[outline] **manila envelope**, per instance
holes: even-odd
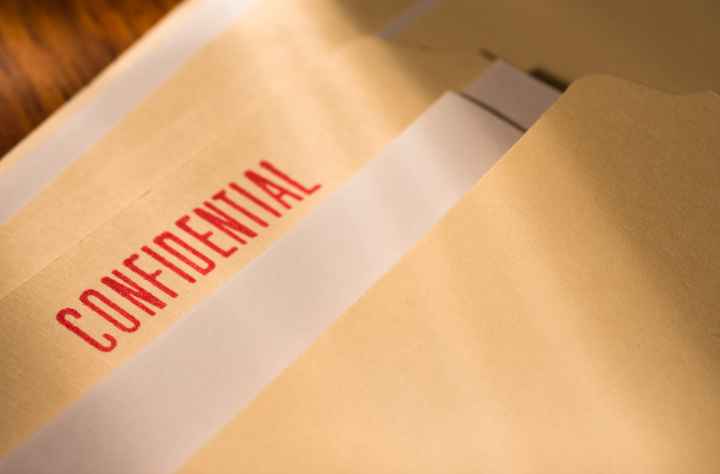
[[[336,85],[328,89],[341,95],[343,99],[354,96],[346,90],[341,92],[339,76],[369,82],[372,108],[366,108],[367,97],[359,97],[350,114],[347,110],[331,112],[320,124],[333,123],[336,117],[347,117],[342,123],[369,124],[358,137],[352,138],[339,134],[347,143],[338,145],[334,141],[324,152],[356,150],[358,158],[349,158],[354,164],[349,166],[344,163],[331,165],[330,176],[339,168],[337,183],[345,178],[423,110],[443,90],[462,85],[479,72],[486,63],[475,54],[476,41],[470,30],[471,21],[461,22],[451,28],[440,8],[436,16],[424,18],[425,26],[421,26],[401,37],[403,47],[380,47],[381,53],[356,55],[355,59],[343,62],[344,47],[338,47],[334,40],[355,38],[353,27],[341,28],[336,25],[349,25],[333,14],[322,18],[329,18],[330,31],[341,31],[343,34],[311,35],[312,39],[296,47],[300,51],[307,46],[306,55],[286,52],[288,42],[279,37],[294,29],[281,27],[284,17],[288,25],[301,25],[298,30],[311,31],[312,14],[304,14],[305,24],[292,15],[284,16],[269,8],[265,10],[258,8],[263,13],[247,17],[255,20],[241,20],[240,25],[251,25],[269,33],[267,44],[276,44],[277,54],[247,53],[242,61],[228,63],[228,57],[217,44],[230,43],[229,36],[235,35],[234,47],[242,42],[241,27],[235,28],[193,59],[178,76],[155,94],[80,161],[83,165],[74,165],[36,201],[3,228],[3,238],[8,237],[8,243],[2,247],[14,250],[3,255],[3,259],[21,255],[29,260],[3,262],[4,268],[20,269],[18,274],[14,271],[7,272],[8,278],[18,278],[8,283],[8,291],[25,281],[49,262],[76,245],[78,241],[100,226],[121,208],[129,206],[155,185],[169,171],[165,164],[156,161],[165,159],[171,169],[198,166],[202,167],[202,156],[226,156],[235,144],[267,140],[256,136],[271,136],[276,125],[273,119],[283,114],[278,112],[267,112],[268,121],[260,120],[260,128],[255,123],[252,131],[246,132],[234,123],[251,121],[269,98],[273,104],[287,97],[296,84],[298,75],[306,77],[305,81],[312,85],[302,90],[327,93],[326,82],[317,83],[318,71],[332,71],[326,80]],[[239,94],[248,83],[267,94],[253,103],[254,96],[241,96],[252,105],[243,111],[241,116],[234,116],[234,104],[221,100],[224,96],[219,92],[214,99],[201,106],[187,97],[188,91],[199,90],[207,85],[206,76],[199,72],[205,64],[221,73],[211,77],[218,83],[206,89]],[[662,58],[657,54],[652,61],[641,62],[641,67],[631,75],[626,71],[634,71],[629,61],[620,66],[621,72],[645,82],[662,84],[660,71],[652,70],[646,65],[662,63]],[[383,75],[366,68],[381,64],[398,77],[401,87],[387,89],[392,91],[408,89],[407,95],[397,98],[395,94],[377,92],[385,85]],[[250,78],[233,82],[232,74],[248,64],[248,56],[261,65],[255,71],[267,71],[263,75],[247,73]],[[432,41],[457,36],[448,35],[452,29],[461,40],[447,48],[421,42],[431,34]],[[28,280],[25,288],[16,292],[15,302],[23,300],[16,295],[42,295],[46,290],[34,288]],[[712,69],[706,75],[699,75],[691,68],[673,74],[671,78],[684,74],[683,78],[711,77]],[[293,76],[268,80],[279,67],[285,67],[293,72]],[[447,8],[456,17],[459,8],[468,8],[464,2],[450,2]],[[308,153],[316,144],[305,137],[295,137]],[[292,171],[302,174],[312,168],[299,163]],[[290,104],[274,105],[288,113],[288,124],[292,116]],[[434,78],[445,73],[446,80],[439,80],[428,86],[426,78]],[[576,60],[582,53],[577,50],[569,56],[567,65]],[[330,95],[325,105],[344,102]],[[127,158],[134,157],[143,167],[124,166],[133,162]],[[458,66],[465,61],[478,65],[468,69]],[[536,65],[526,57],[525,61],[516,61],[528,67]],[[293,141],[285,148],[272,151],[288,154]],[[333,177],[323,189],[323,193],[334,186]],[[335,75],[336,68],[347,68],[348,73]],[[379,124],[371,119],[382,114],[384,121]],[[198,190],[193,196],[200,196],[212,186]],[[427,25],[436,21],[440,29],[434,29]],[[688,79],[685,83],[695,87],[698,83]],[[156,123],[166,124],[168,117],[170,122],[159,128],[152,125]],[[559,68],[561,76],[573,77]],[[85,185],[89,183],[95,183],[89,192]],[[148,130],[158,134],[148,138]],[[26,233],[15,234],[16,227]],[[44,396],[39,389],[33,389],[40,396]],[[339,61],[340,66],[333,66],[333,61]],[[682,78],[669,85],[682,83]],[[62,280],[56,279],[56,287],[60,285]],[[123,194],[116,193],[116,189],[123,189]],[[296,136],[291,127],[289,135]],[[302,39],[306,35],[298,34],[297,38]],[[553,54],[550,48],[542,51]],[[390,49],[402,52],[387,53]],[[207,53],[215,48],[215,55]],[[326,52],[331,58],[322,57]],[[107,154],[101,152],[106,146]],[[91,161],[88,156],[97,156]],[[41,215],[46,221],[38,220]],[[640,42],[641,47],[649,46]]]
[[[433,230],[238,416],[188,462],[181,473],[282,472],[410,472],[567,473],[590,472],[714,473],[720,470],[717,442],[720,437],[720,266],[720,227],[719,97],[715,94],[671,95],[606,76],[595,76],[578,81]]]
[[[716,472],[719,465],[715,444],[720,434],[718,320],[717,224],[720,210],[716,197],[720,172],[715,156],[720,144],[715,125],[720,109],[720,99],[713,93],[677,97],[603,75],[578,81],[442,221],[329,328],[186,464],[179,472],[547,472]],[[111,390],[89,392],[116,401],[90,405],[142,411],[146,399],[161,412],[159,419],[179,419],[204,408],[191,405],[197,393],[225,399],[223,379],[235,377],[246,365],[216,350],[208,341],[226,339],[216,323],[196,319],[191,331],[169,333],[136,356],[137,363],[115,370],[109,380],[122,380],[127,368],[160,374],[171,370],[171,365],[157,365],[153,355],[180,334],[206,341],[200,353],[187,343],[187,378],[166,398],[165,376],[140,378],[130,400]],[[92,410],[65,412],[53,426],[67,426],[78,413],[96,418],[91,433],[101,434],[106,444],[89,439],[90,453],[75,445],[77,459],[105,457],[124,436],[124,418],[109,420],[118,413]],[[299,276],[318,266],[343,288],[343,268],[331,265],[340,255],[325,254],[310,241],[305,243],[314,258],[298,258],[292,272]],[[276,294],[266,285],[255,289],[292,311],[293,297],[298,299],[297,315],[306,304],[299,296],[319,290],[314,278],[295,278],[291,294]],[[214,356],[217,375],[199,390],[194,383],[194,360]],[[49,430],[20,454],[46,453],[35,446],[62,446],[63,431]],[[322,230],[328,243],[343,237],[343,225]],[[132,443],[156,445],[153,428]],[[131,469],[139,460],[129,453],[118,461]],[[64,433],[71,438],[82,437],[83,425],[74,425],[81,431]],[[156,421],[152,411],[148,413],[148,428]],[[272,247],[281,248],[290,235]]]

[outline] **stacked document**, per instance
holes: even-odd
[[[711,92],[675,93],[715,83],[720,74],[677,76],[671,87],[643,69],[615,63],[614,75],[585,74],[583,53],[538,47],[541,68],[531,65],[532,40],[518,57],[517,37],[491,33],[490,19],[502,20],[515,3],[480,7],[461,1],[334,2],[330,0],[249,2],[196,0],[183,5],[89,87],[0,162],[0,336],[0,473],[94,473],[379,472],[568,472],[714,473],[720,471],[720,290],[720,198],[720,97]],[[549,83],[546,68],[573,82],[564,93]],[[557,10],[566,19],[583,17],[573,6]],[[583,35],[564,25],[567,40]]]

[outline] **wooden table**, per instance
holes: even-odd
[[[90,81],[105,67],[177,4],[183,0],[0,0],[0,158],[60,106]]]

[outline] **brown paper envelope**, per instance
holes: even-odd
[[[204,151],[217,139],[239,128],[252,128],[254,117],[283,97],[286,101],[311,92],[298,84],[297,94],[292,87],[297,80],[312,86],[313,64],[322,64],[327,56],[376,30],[400,12],[411,1],[397,0],[367,4],[352,1],[339,4],[329,0],[291,1],[271,0],[252,4],[234,26],[193,57],[162,87],[145,100],[117,126],[18,213],[0,227],[0,297],[16,287],[149,189],[153,182]],[[131,67],[132,54],[126,62],[120,61],[117,68]],[[78,102],[93,100],[85,94]],[[323,83],[322,78],[314,78],[318,86]],[[263,126],[273,126],[270,117]],[[20,158],[12,157],[7,166]],[[175,38],[161,38],[171,42]]]
[[[677,97],[602,75],[578,81],[434,230],[244,411],[189,462],[182,473],[279,472],[410,472],[567,473],[590,472],[714,473],[720,470],[717,442],[720,437],[720,291],[719,198],[720,98],[712,93]]]
[[[366,162],[447,89],[461,88],[488,64],[481,56],[426,52],[391,45],[384,41],[370,38],[337,51],[312,67],[303,68],[301,64],[287,63],[295,68],[292,82],[275,82],[258,108],[216,112],[243,125],[227,131],[194,158],[151,186],[150,190],[26,282],[0,300],[0,331],[4,344],[0,347],[2,395],[0,409],[0,439],[5,452],[56,415],[106,374],[134,354],[256,256]],[[175,229],[174,223],[233,181],[242,183],[245,169],[259,170],[258,162],[268,160],[303,183],[320,183],[323,187],[288,212],[230,258],[220,262],[212,273],[191,285],[166,270],[163,277],[184,290],[177,299],[166,298],[167,306],[154,318],[144,319],[139,330],[128,335],[114,330],[118,345],[110,352],[98,352],[59,324],[55,316],[61,309],[79,305],[78,298],[86,289],[103,288],[99,280],[116,269],[126,271],[122,261],[166,230]],[[108,331],[107,320],[83,317],[81,327],[102,344],[108,344],[101,336]],[[228,246],[234,242],[216,231],[215,237]],[[141,266],[153,267],[146,254],[141,255]],[[108,192],[123,192],[123,187],[115,187]],[[134,307],[126,302],[128,312]]]

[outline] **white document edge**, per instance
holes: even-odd
[[[560,92],[554,88],[501,60],[497,60],[475,81],[466,87],[463,92],[480,105],[496,113],[523,130],[528,130],[540,117],[560,96]]]

